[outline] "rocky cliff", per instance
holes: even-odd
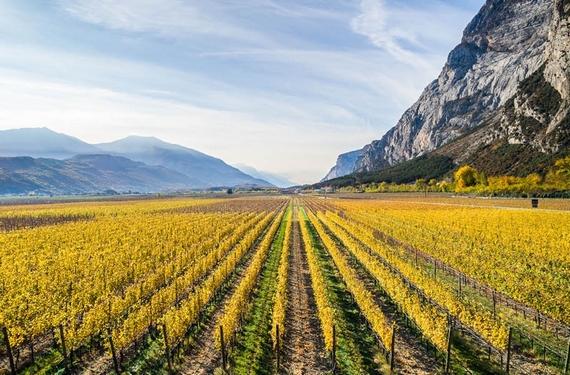
[[[502,174],[525,175],[531,173],[544,174],[556,159],[570,153],[570,63],[568,55],[570,51],[570,32],[569,28],[570,0],[554,0],[552,4],[553,15],[549,28],[548,38],[544,52],[544,63],[528,77],[520,82],[514,95],[499,108],[491,113],[480,126],[471,133],[438,149],[435,153],[453,158],[456,164],[467,163],[489,174]]]
[[[450,54],[440,76],[425,89],[416,103],[405,112],[397,124],[379,140],[373,142],[361,149],[352,171],[371,171],[394,165],[434,150],[482,127],[485,131],[474,132],[478,137],[470,150],[474,152],[481,143],[488,144],[505,137],[511,142],[535,143],[545,152],[554,151],[561,146],[555,136],[546,137],[545,133],[557,133],[566,116],[570,93],[570,81],[568,77],[568,45],[569,41],[568,10],[570,0],[489,0],[466,28],[461,42]],[[543,87],[552,86],[560,96],[560,104],[542,113],[544,105],[536,106],[529,105],[528,100],[532,95],[539,96],[544,100],[542,93],[535,93],[536,87],[527,87],[526,93],[521,93],[520,84],[534,75],[535,80],[544,81]],[[516,124],[518,116],[533,118],[546,128],[541,134],[542,140],[535,138],[536,124],[525,130],[530,135],[524,138],[505,134],[514,126],[519,128],[526,125]],[[455,155],[457,160],[466,160],[468,155]],[[510,115],[505,107],[511,108]],[[556,94],[550,91],[555,99]]]
[[[320,182],[325,181],[338,177],[352,173],[356,168],[356,163],[362,150],[357,150],[353,151],[339,155],[335,165],[329,172]]]

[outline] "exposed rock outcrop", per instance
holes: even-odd
[[[466,28],[461,42],[449,55],[448,60],[439,77],[426,88],[416,103],[405,112],[397,124],[380,139],[364,147],[360,152],[353,171],[371,171],[400,163],[434,150],[454,140],[475,128],[497,120],[506,106],[513,106],[515,114],[534,119],[552,131],[565,121],[570,93],[568,45],[570,41],[568,11],[570,4],[569,0],[489,0]],[[542,80],[559,91],[562,101],[555,113],[546,115],[528,101],[529,97],[516,96],[521,83],[539,70],[543,69]],[[513,117],[501,119],[501,125],[494,126],[492,132],[476,132],[479,136],[476,141],[490,142],[505,135],[505,126],[512,126]],[[537,140],[532,137],[511,137],[513,142],[533,142],[543,148],[545,152],[556,148],[556,140]]]
[[[356,163],[361,152],[361,150],[353,151],[339,155],[337,161],[335,165],[321,181],[326,181],[338,177],[352,173],[356,167]]]

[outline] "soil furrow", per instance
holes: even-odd
[[[213,374],[216,368],[221,367],[222,360],[221,352],[216,346],[214,336],[216,329],[219,329],[218,322],[224,313],[223,307],[232,296],[240,281],[245,275],[253,258],[253,252],[245,255],[249,257],[235,276],[231,286],[226,292],[213,315],[208,319],[202,331],[191,346],[190,350],[185,353],[180,369],[177,373],[184,374],[198,375]]]
[[[300,375],[309,374],[325,374],[330,366],[330,362],[326,357],[326,352],[324,346],[324,341],[320,326],[316,304],[314,299],[306,255],[302,246],[298,216],[298,207],[294,206],[290,262],[288,290],[288,302],[286,314],[286,331],[284,342],[283,364],[281,373]]]

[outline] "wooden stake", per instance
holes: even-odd
[[[390,370],[391,374],[394,370],[394,368],[395,362],[394,364],[395,352],[395,344],[396,328],[394,324],[392,331],[392,337],[390,351]]]
[[[462,286],[461,273],[458,273],[458,293],[460,297],[462,294]]]
[[[508,343],[507,352],[506,367],[506,371],[508,375],[510,372],[510,365],[511,353],[512,335],[512,327],[510,327],[509,330]]]
[[[279,325],[276,325],[276,351],[277,367],[277,371],[279,371],[280,365],[280,349],[279,330]]]
[[[170,351],[167,334],[166,324],[163,323],[162,326],[163,330],[163,334],[164,338],[165,349],[167,360],[169,372],[172,373],[172,365]]]
[[[222,369],[225,370],[226,368],[226,356],[223,331],[223,327],[224,326],[220,325],[220,338],[221,342],[222,360]]]
[[[568,348],[566,351],[566,362],[564,365],[564,374],[567,374],[570,366],[570,340],[568,340]]]
[[[332,327],[332,332],[333,338],[332,336],[333,341],[332,346],[332,354],[333,370],[334,368],[333,373],[336,369],[336,327],[334,324]]]
[[[64,359],[64,364],[65,368],[68,368],[68,362],[67,351],[65,341],[63,326],[64,325],[60,324],[59,329],[60,333],[60,337]]]
[[[415,265],[417,269],[418,266],[418,251],[419,250],[415,249]]]
[[[115,372],[117,373],[115,374],[120,374],[120,370],[113,341],[112,339],[112,335],[110,327],[108,330],[108,338],[110,346],[113,362]]]
[[[449,373],[451,356],[451,349],[452,335],[453,325],[451,321],[451,319],[449,319],[449,325],[447,339],[447,350],[446,357],[445,374]]]
[[[9,359],[11,374],[12,375],[16,375],[16,370],[14,361],[10,344],[8,334],[7,328],[3,325],[2,330],[4,340],[6,344],[7,352]]]

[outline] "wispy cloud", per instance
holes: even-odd
[[[405,33],[395,28],[391,28],[388,21],[389,17],[388,8],[383,0],[363,0],[361,3],[361,14],[352,19],[351,25],[354,31],[369,38],[372,44],[387,51],[391,55],[398,60],[404,62],[412,64],[422,60],[412,52],[402,47],[401,41],[406,41],[417,44],[417,39],[413,33]]]
[[[360,4],[360,13],[351,20],[351,27],[354,32],[367,37],[371,44],[386,51],[394,58],[399,61],[415,67],[426,68],[433,64],[433,53],[438,50],[447,55],[448,50],[441,50],[442,45],[448,47],[461,40],[457,30],[466,25],[466,21],[473,15],[465,10],[450,6],[443,2],[439,1],[422,2],[417,4],[411,4],[403,2],[389,2],[385,0],[362,0]],[[442,60],[439,55],[436,60]]]
[[[211,2],[205,1],[159,0],[125,0],[121,1],[109,0],[59,0],[59,6],[70,15],[82,21],[107,28],[135,33],[149,33],[163,37],[190,39],[206,35],[212,37],[233,40],[257,44],[263,40],[263,36],[233,23],[230,19],[226,18],[223,12],[218,12]]]

